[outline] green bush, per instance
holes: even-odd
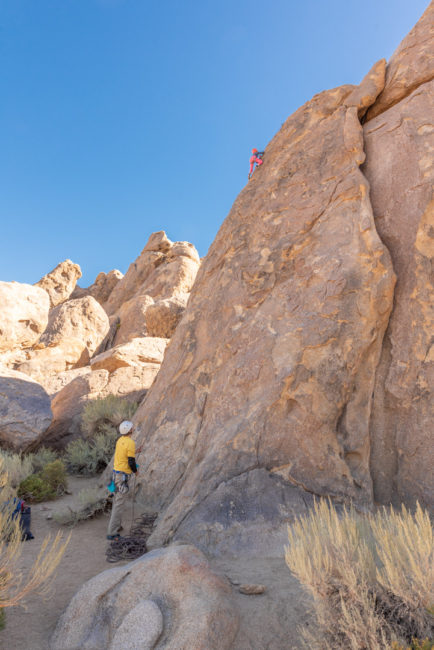
[[[65,451],[65,460],[67,468],[70,473],[85,476],[93,476],[103,471],[110,461],[114,451],[117,438],[117,433],[115,429],[104,434],[102,433],[96,435],[94,439],[89,441],[80,439],[71,442],[67,447]]]
[[[53,462],[58,459],[58,454],[53,450],[43,447],[42,447],[35,452],[28,455],[28,456],[32,463],[33,469],[33,473],[36,473],[42,470],[48,464]]]
[[[88,401],[83,410],[81,426],[82,430],[88,437],[93,436],[99,433],[106,433],[110,430],[116,430],[120,423],[124,420],[131,420],[138,407],[137,403],[127,401],[123,398],[113,395],[109,395],[106,397]]]
[[[433,530],[429,515],[418,505],[414,515],[403,507],[401,513],[381,508],[375,515],[360,515],[351,508],[339,514],[331,503],[323,501],[316,503],[310,514],[297,520],[288,530],[289,543],[285,554],[287,565],[313,599],[315,623],[301,633],[309,650],[389,650],[394,644],[397,650],[412,643],[415,650],[430,648],[434,637],[434,551]]]
[[[62,461],[58,460],[47,464],[41,472],[31,475],[22,481],[18,487],[18,496],[30,502],[40,502],[54,499],[64,493],[67,488],[67,481],[65,467]]]
[[[72,441],[65,450],[65,462],[70,473],[87,476],[92,476],[102,472],[109,463],[113,455],[118,434],[118,426],[122,421],[133,417],[138,405],[127,401],[114,395],[89,401],[83,409],[81,428],[87,437]]]

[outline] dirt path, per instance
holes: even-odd
[[[291,575],[285,564],[282,553],[282,558],[228,558],[210,560],[215,572],[226,575],[233,584],[234,597],[240,613],[240,628],[232,650],[292,650],[300,647],[298,626],[307,620],[306,609],[298,583]],[[6,629],[0,632],[0,648],[11,650],[48,650],[50,638],[60,616],[80,586],[95,575],[113,566],[105,557],[108,514],[79,524],[73,529],[71,540],[59,567],[54,581],[52,594],[45,600],[35,594],[27,599],[26,609],[19,607],[7,609]],[[69,532],[47,516],[68,506],[76,507],[78,494],[81,489],[95,486],[101,479],[85,479],[69,478],[69,488],[72,493],[52,502],[34,505],[32,509],[32,531],[36,539],[25,543],[22,559],[22,567],[28,570],[36,557],[46,534],[55,535],[59,529]],[[245,583],[266,585],[265,594],[252,596],[239,593],[238,586]],[[128,507],[124,529],[129,530],[131,511]]]
[[[22,607],[11,608],[7,610],[6,628],[0,632],[0,648],[12,650],[48,650],[50,637],[59,617],[81,585],[90,578],[114,565],[107,563],[105,556],[108,515],[103,515],[98,518],[81,523],[72,529],[72,537],[55,577],[52,594],[44,600],[35,593],[26,600],[26,610]],[[22,565],[25,570],[31,566],[38,553],[46,535],[54,536],[58,530],[64,530],[66,535],[69,529],[59,526],[54,520],[47,520],[47,515],[71,506],[76,506],[78,493],[81,489],[95,486],[100,479],[68,478],[69,490],[73,493],[55,501],[32,505],[32,532],[35,536],[34,540],[26,542],[22,556]]]

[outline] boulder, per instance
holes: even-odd
[[[188,295],[180,295],[180,296],[158,301],[148,307],[146,311],[146,323],[148,335],[152,337],[160,337],[171,338],[184,313],[188,298]]]
[[[377,100],[367,113],[367,119],[371,120],[410,94],[418,87],[434,78],[434,51],[433,47],[434,35],[434,4],[432,0],[423,15],[399,46],[391,58],[387,66],[385,86]]]
[[[183,317],[172,338],[156,380],[135,416],[137,439],[147,450],[139,459],[146,481],[142,482],[143,500],[162,511],[150,542],[157,546],[169,539],[188,515],[224,482],[259,467],[310,492],[353,501],[368,508],[372,502],[369,422],[375,373],[393,301],[395,278],[389,253],[378,236],[369,199],[369,186],[359,167],[364,160],[363,132],[358,116],[380,93],[385,64],[378,62],[359,87],[346,86],[319,94],[289,118],[265,150],[264,162],[237,199],[200,268]]]
[[[24,451],[31,445],[38,442],[51,423],[52,415],[49,396],[41,385],[24,374],[1,366],[0,371],[0,445],[18,452]]]
[[[20,346],[25,347],[33,346],[47,326],[50,300],[46,291],[38,287],[16,282],[0,282],[0,296],[1,312],[0,335],[0,352],[4,352]]]
[[[434,150],[434,127],[426,117],[434,114],[434,80],[422,84],[409,95],[364,125],[364,136],[367,159],[362,169],[370,184],[370,195],[379,234],[390,252],[397,277],[394,304],[377,373],[371,421],[371,468],[376,502],[414,504],[416,500],[427,507],[434,507],[434,446],[432,440],[432,424],[434,420],[434,405],[431,393],[434,382],[434,354],[432,344],[432,333],[434,329],[434,291],[432,271],[434,252],[434,170],[432,154]],[[415,47],[410,52],[416,64],[428,46],[424,41],[420,51]],[[425,15],[434,19],[433,4]]]
[[[61,371],[52,375],[44,376],[41,380],[41,384],[50,396],[52,398],[63,388],[71,382],[75,378],[89,374],[90,370],[88,366]]]
[[[232,647],[238,628],[239,616],[227,581],[213,573],[204,555],[192,546],[183,545],[160,549],[146,554],[132,563],[105,571],[83,585],[74,597],[58,623],[51,642],[51,650],[107,650],[141,648],[160,648],[166,650],[228,650]]]
[[[51,310],[48,325],[40,340],[46,347],[52,346],[68,339],[75,339],[81,341],[83,349],[87,348],[89,355],[93,354],[106,335],[109,329],[109,322],[107,314],[98,302],[90,296],[68,301]]]
[[[81,340],[74,338],[66,338],[47,347],[43,346],[25,351],[26,359],[14,365],[16,369],[25,373],[43,385],[54,375],[60,372],[88,365],[90,360],[88,350]]]
[[[90,287],[86,288],[76,287],[71,297],[72,299],[81,298],[87,296],[91,296],[102,305],[107,301],[114,288],[119,282],[123,278],[123,274],[119,270],[115,269],[107,273],[103,272],[99,273],[94,283]]]
[[[152,234],[140,255],[130,267],[125,275],[113,290],[107,302],[104,306],[110,316],[117,314],[124,303],[139,295],[148,295],[155,299],[164,299],[182,294],[189,293],[193,285],[200,264],[200,260],[195,247],[187,242],[170,242],[163,231]]]
[[[106,397],[111,394],[139,403],[143,398],[154,380],[160,368],[160,364],[147,363],[140,366],[128,367],[121,367],[110,373],[105,368],[91,371],[89,367],[81,369],[81,373],[70,381],[54,395],[52,402],[53,420],[51,425],[44,437],[44,443],[61,449],[65,447],[69,442],[82,434],[81,427],[81,418],[84,407],[89,400]]]
[[[76,285],[77,280],[82,276],[80,266],[68,259],[56,265],[56,268],[42,278],[35,285],[45,290],[48,294],[50,298],[50,306],[54,307],[68,299],[72,293]]]
[[[121,367],[138,366],[148,363],[157,364],[161,364],[169,340],[165,338],[148,337],[142,338],[135,338],[125,344],[116,346],[94,357],[91,361],[91,366],[92,370],[105,369],[111,372]]]
[[[148,330],[146,320],[146,313],[149,307],[154,304],[154,298],[145,294],[135,296],[128,301],[122,304],[117,314],[119,322],[114,342],[116,345],[126,343],[135,338],[148,336]]]

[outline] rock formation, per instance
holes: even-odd
[[[231,650],[238,628],[238,615],[231,597],[231,590],[228,582],[213,573],[205,557],[192,546],[177,546],[150,552],[127,567],[117,567],[104,572],[88,582],[77,592],[58,624],[51,643],[51,650],[108,650],[161,647],[167,650],[191,649]]]
[[[31,346],[37,341],[47,325],[50,302],[48,294],[41,288],[15,282],[0,282],[1,321],[0,326],[0,353],[20,347]]]
[[[75,264],[70,260],[66,260],[57,265],[55,269],[43,277],[35,286],[38,286],[46,291],[50,298],[50,304],[52,308],[68,299],[74,290],[77,281],[82,275],[81,270],[79,265]]]
[[[123,277],[123,275],[119,270],[115,269],[107,273],[103,272],[99,273],[94,283],[89,288],[82,288],[77,286],[71,296],[71,298],[82,298],[86,296],[91,296],[102,305],[107,301],[114,288]]]
[[[434,447],[432,429],[434,418],[432,391],[434,384],[434,357],[432,345],[432,335],[434,328],[434,293],[432,267],[434,252],[434,124],[432,119],[434,108],[434,3],[431,3],[423,17],[398,48],[388,65],[385,89],[368,114],[369,119],[364,126],[364,140],[367,159],[362,169],[370,184],[370,195],[379,235],[391,254],[393,265],[398,278],[394,298],[394,307],[388,327],[377,374],[371,420],[371,468],[375,498],[382,503],[395,502],[434,504]]]
[[[61,263],[34,286],[15,283],[0,283],[0,298],[3,309],[3,319],[0,331],[0,363],[13,371],[18,371],[39,382],[41,394],[51,394],[54,417],[51,425],[43,437],[43,443],[61,447],[80,434],[81,411],[88,400],[113,394],[138,403],[143,398],[158,372],[167,344],[183,314],[200,261],[195,246],[186,242],[170,242],[163,231],[151,235],[144,250],[125,276],[116,270],[98,275],[93,285],[85,289],[74,286],[81,275],[80,267],[69,260]],[[38,433],[25,443],[34,446],[42,440]],[[148,324],[147,308],[152,308]],[[44,421],[47,428],[51,421],[51,417]]]
[[[290,484],[312,493],[353,501],[368,508],[376,501],[434,504],[433,481],[432,407],[433,357],[430,348],[433,296],[430,277],[433,249],[433,157],[433,54],[432,4],[389,63],[380,60],[358,87],[345,86],[319,94],[289,118],[265,150],[265,162],[238,197],[201,266],[181,323],[177,326],[158,376],[135,417],[138,442],[143,443],[141,498],[146,507],[161,513],[150,541],[155,547],[173,538],[191,539],[205,526],[208,539],[219,530],[236,493],[239,503],[246,503],[253,484],[259,494],[264,484],[263,471],[282,482],[267,487],[282,504]],[[253,515],[264,520],[268,505]],[[241,507],[235,517],[242,523],[244,515]]]
[[[50,406],[50,398],[46,392],[40,385],[25,374],[0,366],[0,440],[1,446],[17,451],[24,451],[31,445],[37,443],[49,426],[52,419],[52,414]]]
[[[372,486],[369,465],[369,419],[375,374],[392,304],[395,279],[388,252],[378,236],[369,199],[369,186],[359,167],[364,160],[362,127],[359,118],[383,88],[385,63],[380,61],[359,87],[346,86],[320,94],[290,117],[266,149],[265,163],[238,197],[200,269],[184,318],[177,328],[157,380],[135,417],[146,446],[144,502],[164,511],[152,543],[163,543],[193,509],[224,482],[259,467],[313,493],[352,499],[366,506],[372,502]]]

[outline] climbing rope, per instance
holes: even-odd
[[[130,532],[130,536],[120,538],[111,542],[108,547],[106,553],[106,560],[113,563],[123,560],[132,560],[137,558],[147,552],[147,548],[146,541],[151,534],[158,514],[143,514],[142,516],[133,521]]]

